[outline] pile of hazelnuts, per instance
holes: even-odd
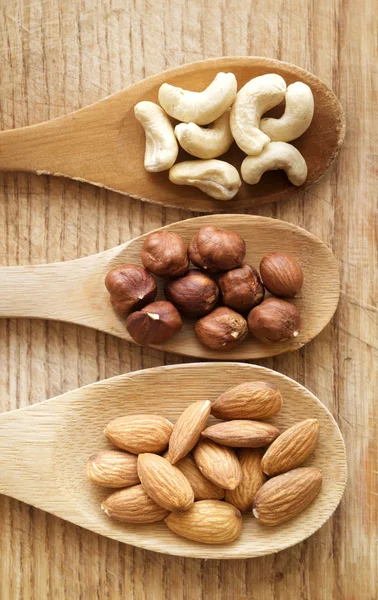
[[[264,257],[260,264],[260,275],[254,267],[243,262],[246,254],[246,243],[238,233],[211,226],[204,226],[194,236],[188,246],[180,235],[168,230],[159,230],[148,235],[143,244],[141,252],[142,267],[135,264],[125,264],[111,270],[106,277],[106,287],[110,294],[113,307],[121,315],[127,317],[126,327],[131,337],[140,345],[152,345],[164,343],[182,328],[182,315],[197,318],[194,329],[201,343],[214,350],[226,351],[238,347],[246,338],[249,332],[260,341],[278,342],[296,337],[300,327],[300,317],[296,306],[281,298],[294,298],[301,289],[303,282],[303,272],[296,260],[288,254],[274,252]],[[157,284],[152,274],[165,279],[164,292],[167,301],[154,301],[157,293]],[[264,300],[265,289],[273,295]],[[190,261],[196,268],[190,270]]]

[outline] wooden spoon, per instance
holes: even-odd
[[[249,336],[243,344],[231,351],[225,352],[214,351],[202,345],[194,333],[194,320],[185,319],[182,331],[163,344],[153,347],[169,352],[202,358],[237,359],[253,359],[271,356],[298,349],[316,336],[327,324],[336,310],[339,296],[339,276],[337,263],[330,251],[319,239],[303,229],[280,220],[248,215],[216,215],[189,219],[160,228],[178,232],[188,243],[201,226],[212,225],[236,231],[245,239],[247,246],[246,262],[258,268],[261,259],[269,252],[280,251],[288,253],[298,260],[304,272],[304,284],[299,296],[293,300],[300,312],[302,323],[300,334],[295,339],[279,343],[263,343]],[[104,282],[107,273],[114,267],[126,263],[141,264],[140,253],[146,234],[119,246],[92,256],[60,263],[33,266],[0,267],[0,317],[27,317],[59,320],[87,326],[118,336],[128,341],[133,341],[126,329],[125,322],[113,309]],[[161,280],[157,299],[164,299]]]
[[[20,129],[6,131],[0,134],[0,170],[25,171],[62,176],[87,182],[138,198],[165,205],[205,212],[231,212],[242,211],[267,202],[277,201],[290,196],[319,179],[334,160],[343,140],[345,127],[342,109],[338,100],[322,81],[310,73],[294,65],[271,59],[259,57],[222,57],[188,64],[157,74],[139,82],[99,102],[63,117]],[[144,170],[143,161],[145,142],[143,129],[134,116],[133,108],[138,101],[147,100],[156,102],[160,85],[165,82],[196,91],[204,90],[219,71],[233,72],[237,78],[239,88],[252,78],[267,73],[277,73],[284,77],[288,85],[296,81],[305,82],[311,87],[315,102],[315,112],[311,126],[294,144],[305,157],[308,167],[308,177],[303,187],[298,188],[289,183],[284,172],[270,172],[264,175],[260,183],[253,186],[243,184],[236,197],[228,202],[214,200],[196,188],[177,186],[169,182],[167,172],[149,173]],[[234,144],[224,158],[239,168],[245,155]],[[193,159],[182,151],[178,160]]]
[[[117,540],[150,550],[177,555],[201,558],[246,558],[276,552],[299,542],[311,535],[331,516],[341,499],[346,481],[346,460],[343,439],[336,422],[322,403],[303,386],[281,374],[259,366],[234,363],[201,363],[160,367],[136,372],[92,384],[39,404],[0,415],[0,492],[42,509],[90,530]],[[269,421],[283,430],[304,419],[317,418],[320,424],[320,437],[316,449],[306,462],[306,466],[316,466],[322,470],[323,484],[320,494],[304,512],[292,520],[278,527],[268,528],[261,525],[249,514],[244,516],[242,536],[231,545],[209,546],[183,539],[171,532],[163,522],[147,525],[134,525],[112,521],[100,509],[101,502],[113,491],[97,487],[87,481],[85,473],[86,460],[96,451],[110,447],[103,434],[104,426],[115,417],[140,413],[159,414],[174,422],[190,403],[200,399],[214,400],[221,392],[247,380],[262,380],[276,384],[282,392],[284,401],[282,411]]]

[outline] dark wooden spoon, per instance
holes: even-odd
[[[288,63],[261,57],[222,57],[188,64],[149,77],[99,102],[63,117],[39,124],[0,133],[0,170],[24,171],[68,177],[117,191],[132,197],[164,205],[204,212],[240,212],[261,204],[282,200],[311,185],[321,177],[334,160],[343,141],[345,128],[343,112],[337,97],[320,79],[303,69]],[[153,173],[146,172],[143,165],[145,139],[142,127],[135,117],[133,109],[136,103],[143,100],[157,101],[159,87],[165,82],[195,91],[204,90],[219,71],[234,72],[240,89],[251,78],[267,73],[279,73],[288,84],[301,80],[312,88],[315,104],[314,116],[310,128],[293,143],[304,156],[308,166],[308,177],[303,186],[296,187],[289,182],[284,171],[267,171],[257,185],[251,186],[244,183],[235,197],[227,202],[212,199],[196,188],[171,184],[167,172]],[[239,168],[245,156],[235,143],[223,158]],[[178,160],[192,159],[182,151]]]

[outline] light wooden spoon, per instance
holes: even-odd
[[[103,100],[69,115],[54,120],[20,129],[6,131],[0,134],[0,170],[25,171],[62,176],[87,182],[135,197],[165,205],[205,212],[230,212],[243,211],[263,203],[277,201],[290,196],[318,180],[334,160],[343,140],[345,127],[343,113],[338,100],[322,81],[310,73],[291,64],[260,57],[222,57],[188,64],[157,74],[139,82]],[[167,172],[149,173],[144,170],[143,161],[145,142],[143,129],[134,117],[133,106],[142,99],[157,102],[158,88],[165,82],[196,91],[204,90],[219,71],[233,72],[236,76],[239,88],[252,78],[265,73],[277,73],[284,77],[288,85],[296,81],[305,82],[311,87],[315,102],[315,112],[311,127],[293,144],[301,151],[308,165],[308,177],[303,187],[298,188],[289,183],[284,172],[270,172],[264,176],[259,184],[252,186],[243,184],[235,198],[228,202],[213,200],[195,187],[179,187],[169,182]],[[239,168],[245,155],[234,144],[224,158]],[[178,160],[193,158],[181,152]]]
[[[298,349],[316,336],[329,322],[337,307],[339,295],[339,276],[337,263],[330,251],[320,240],[302,228],[279,220],[249,215],[215,215],[190,219],[169,225],[163,228],[177,232],[188,242],[203,225],[213,225],[238,232],[246,241],[247,247],[246,262],[258,268],[261,259],[269,252],[280,251],[288,253],[298,260],[304,272],[304,285],[298,297],[293,300],[300,312],[302,323],[300,334],[295,339],[279,343],[263,343],[249,336],[243,344],[231,351],[225,352],[214,351],[202,345],[194,333],[194,320],[185,319],[182,331],[163,344],[153,347],[169,352],[202,358],[233,359],[253,359],[271,356]],[[140,263],[140,252],[146,234],[122,245],[89,257],[60,263],[32,266],[0,267],[0,317],[27,317],[59,320],[88,326],[133,342],[126,329],[125,322],[113,309],[104,282],[107,272],[114,267],[126,263]],[[158,298],[164,299],[160,280]]]
[[[123,375],[84,387],[39,404],[0,415],[0,492],[42,509],[90,530],[117,540],[154,551],[190,557],[219,559],[253,557],[279,551],[303,540],[315,532],[331,516],[341,499],[346,481],[346,463],[344,443],[338,426],[325,406],[303,386],[281,374],[259,366],[234,363],[201,363],[159,367]],[[319,444],[305,465],[321,468],[323,476],[323,485],[320,494],[308,508],[294,519],[278,527],[268,528],[261,525],[249,514],[244,517],[242,537],[230,545],[208,546],[180,538],[170,531],[163,522],[150,525],[134,525],[112,521],[100,509],[101,502],[113,491],[94,486],[86,480],[85,465],[87,458],[98,450],[110,447],[103,435],[104,426],[115,417],[140,413],[160,414],[173,422],[190,403],[200,399],[214,400],[221,392],[246,380],[268,381],[277,385],[283,394],[284,403],[281,412],[269,421],[282,430],[304,419],[317,418],[320,424]]]

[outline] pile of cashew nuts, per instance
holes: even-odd
[[[299,81],[288,86],[279,74],[267,74],[253,78],[237,92],[237,82],[234,74],[220,72],[203,92],[193,92],[165,83],[160,86],[158,97],[160,105],[147,101],[140,102],[134,107],[135,116],[144,128],[146,139],[144,166],[147,171],[154,172],[169,170],[169,179],[174,184],[195,186],[211,197],[220,200],[230,200],[236,195],[241,184],[239,173],[233,165],[216,158],[227,152],[234,140],[241,150],[247,154],[241,166],[241,178],[248,184],[257,184],[266,170],[284,170],[290,182],[297,186],[303,185],[307,176],[307,165],[301,153],[289,142],[301,136],[310,126],[314,111],[314,101],[310,87]],[[281,118],[262,118],[264,114],[285,100],[285,109]],[[175,163],[179,149],[179,144],[189,154],[199,159]],[[174,127],[169,117],[181,122]]]

